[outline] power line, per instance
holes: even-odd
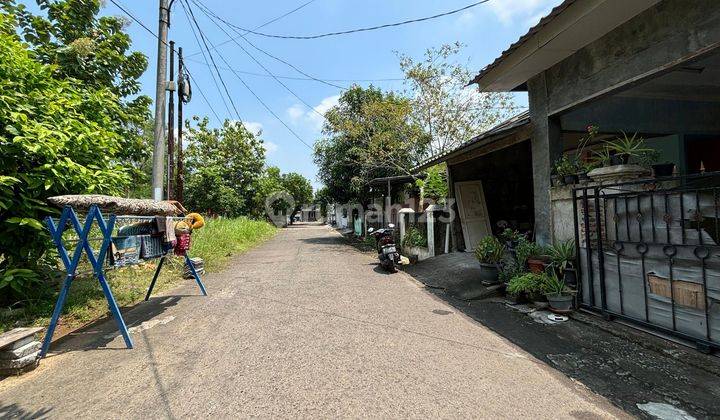
[[[212,65],[216,72],[226,94],[235,112],[236,117],[242,122],[242,119],[236,107],[223,78],[217,66],[212,53],[209,49],[207,41],[204,34],[197,21],[191,8],[189,2],[186,6],[186,0],[181,0],[180,2],[187,16],[192,19],[191,27],[193,22],[197,29],[203,44],[205,47],[212,63]]]
[[[313,106],[309,104],[302,98],[291,89],[277,77],[266,67],[251,54],[236,40],[232,39],[233,42],[247,55],[270,76],[278,83],[297,99],[312,111],[324,119],[324,115],[317,111]],[[201,7],[201,10],[211,21],[214,24],[226,35],[230,37],[231,35],[215,20]],[[196,4],[195,0],[191,0]]]
[[[308,5],[312,3],[317,0],[310,0],[293,9],[258,26],[252,29],[255,31],[262,28],[284,18],[298,11]],[[237,38],[231,38],[217,44],[213,47],[216,48],[226,44],[232,41]],[[187,56],[190,57],[198,54],[201,52],[196,52]],[[250,32],[246,32],[246,33],[239,36],[241,37],[245,35]]]
[[[204,5],[194,0],[192,1],[206,13],[208,13],[220,21],[224,23],[229,27],[254,49],[271,58],[288,66],[300,74],[313,80],[342,90],[347,90],[347,88],[310,75],[291,63],[276,56],[256,46],[245,37],[244,34],[240,34],[232,24],[221,17]]]
[[[490,1],[491,0],[481,0],[458,9],[430,16],[398,22],[368,27],[333,32],[314,35],[301,36],[270,34],[264,33],[234,25],[233,26],[238,29],[256,35],[271,38],[285,39],[306,40],[363,32],[373,31],[375,30],[401,26],[414,23],[426,21],[455,14],[475,7]]]
[[[345,82],[349,83],[356,82],[385,82],[402,81],[406,79],[402,78],[389,78],[367,79],[329,79],[321,79],[330,82]],[[219,66],[220,70],[235,71],[241,74],[260,77],[270,78],[271,76],[267,74],[260,73],[236,69],[231,69],[223,66]],[[280,79],[306,81],[316,81],[315,79],[307,77],[301,77],[282,75],[276,75],[274,76]],[[207,63],[201,60],[188,58],[184,59],[192,62],[209,66]]]
[[[233,73],[249,92],[260,102],[263,107],[303,144],[312,150],[315,150],[311,145],[306,142],[286,123],[266,104],[244,80],[241,76],[231,69]],[[220,57],[226,65],[230,66],[229,64],[223,55],[220,55]],[[193,19],[195,25],[198,25],[198,30],[202,32],[199,27],[196,20]],[[192,16],[192,11],[189,4],[187,4],[187,9],[189,9]],[[187,0],[181,0],[182,4]]]
[[[109,0],[124,13],[143,28],[155,38],[160,39],[158,35],[137,18],[124,7],[115,0]],[[221,120],[202,90],[190,72],[189,72],[186,67],[186,71],[191,80],[195,83],[196,88],[210,109],[213,114],[219,121]],[[169,46],[169,44],[164,42],[165,44]]]

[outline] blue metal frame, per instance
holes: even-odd
[[[110,215],[106,222],[97,206],[93,205],[89,210],[83,226],[72,207],[68,206],[64,207],[57,225],[51,217],[46,217],[46,224],[67,274],[56,302],[48,329],[44,339],[40,357],[44,357],[47,353],[71,284],[77,273],[76,272],[84,250],[102,289],[112,314],[124,339],[127,349],[133,349],[133,343],[124,320],[106,279],[103,267],[107,251],[110,246],[116,219],[116,215]],[[62,241],[62,236],[67,227],[69,221],[79,238],[71,259]],[[102,246],[96,255],[90,244],[89,235],[95,220],[103,236]],[[187,253],[185,259],[203,295],[207,297],[207,292]],[[148,300],[167,256],[163,254],[156,270],[145,299]]]

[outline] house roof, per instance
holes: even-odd
[[[529,111],[525,111],[499,124],[451,150],[436,156],[432,157],[414,169],[419,171],[446,161],[454,157],[464,153],[469,149],[481,143],[487,144],[505,137],[510,134],[530,123]]]
[[[525,84],[529,79],[566,58],[585,46],[606,34],[615,28],[661,0],[636,0],[624,2],[619,6],[617,0],[564,0],[554,8],[524,35],[502,52],[500,56],[480,71],[470,83],[479,85],[481,91],[501,91],[526,90]]]

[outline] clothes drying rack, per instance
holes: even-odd
[[[45,221],[62,263],[65,268],[66,275],[55,305],[48,330],[45,336],[40,357],[44,357],[47,353],[71,284],[77,276],[77,270],[84,252],[92,268],[93,275],[99,282],[113,317],[128,349],[133,349],[133,343],[124,320],[105,276],[105,269],[107,253],[112,244],[113,232],[118,222],[131,222],[152,221],[156,218],[152,216],[117,216],[111,213],[106,220],[97,205],[91,205],[82,224],[74,209],[70,206],[64,207],[58,220],[48,216]],[[161,255],[156,257],[160,259],[155,270],[154,275],[145,297],[146,302],[149,299],[163,265],[171,248],[163,251]],[[203,296],[207,296],[206,290],[189,255],[185,251],[184,258]],[[74,231],[78,238],[63,240],[63,234],[71,229]],[[91,244],[94,241],[101,241],[99,252],[95,252]],[[66,246],[66,242],[76,244],[71,256]],[[101,235],[97,237],[90,237],[94,224]],[[186,220],[182,217],[173,217],[174,220]]]

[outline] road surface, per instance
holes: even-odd
[[[35,372],[0,382],[0,416],[124,418],[257,417],[308,417],[581,418],[626,417],[607,401],[540,362],[480,324],[470,320],[424,290],[421,285],[405,273],[387,275],[378,269],[373,255],[357,251],[332,229],[318,225],[302,225],[282,230],[275,238],[235,259],[226,272],[205,276],[209,297],[199,296],[193,281],[126,312],[136,349],[126,350],[111,320],[59,344]]]

